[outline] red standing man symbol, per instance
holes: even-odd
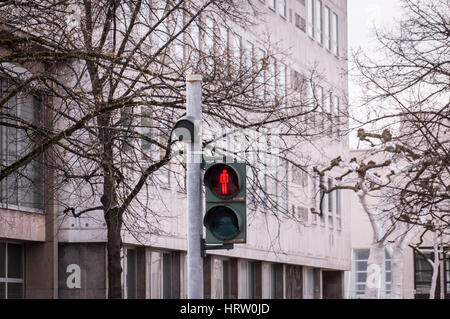
[[[220,173],[220,183],[222,186],[222,194],[225,195],[228,193],[227,188],[227,186],[229,182],[229,173],[228,175],[227,170],[224,169],[222,173],[221,175]]]

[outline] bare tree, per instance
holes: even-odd
[[[58,191],[58,204],[67,216],[80,217],[98,211],[102,212],[107,231],[108,271],[109,298],[121,298],[121,262],[122,232],[124,228],[137,238],[140,232],[162,232],[157,224],[158,212],[152,209],[152,201],[158,200],[153,191],[163,184],[161,170],[177,176],[184,175],[180,165],[168,165],[177,160],[171,133],[175,121],[185,113],[185,75],[191,73],[203,73],[203,108],[205,132],[210,132],[204,143],[214,153],[223,153],[246,158],[259,136],[252,138],[245,134],[246,140],[241,151],[219,146],[218,140],[231,136],[235,130],[268,131],[276,129],[276,134],[263,134],[277,139],[269,149],[266,140],[255,154],[271,156],[302,169],[307,163],[299,161],[298,145],[322,134],[329,127],[337,127],[329,121],[331,114],[323,116],[319,109],[320,96],[299,94],[321,79],[314,70],[298,78],[294,84],[286,83],[287,67],[283,62],[285,54],[269,41],[260,44],[260,55],[255,48],[244,48],[233,29],[250,27],[260,22],[255,18],[259,13],[251,1],[218,0],[198,1],[161,1],[151,0],[106,1],[69,0],[63,1],[37,0],[33,1],[10,1],[2,3],[0,8],[1,30],[0,42],[4,48],[0,61],[0,75],[7,85],[0,99],[2,125],[19,132],[26,143],[10,160],[1,162],[0,181],[17,178],[20,173],[36,185],[38,179],[25,172],[33,163],[43,166],[46,173],[46,186]],[[283,192],[267,188],[267,179],[284,184],[287,175],[272,174],[267,161],[251,167],[252,202],[255,207],[274,207],[288,218],[289,209],[278,202]],[[38,116],[28,118],[20,117],[12,106],[17,96],[33,96],[38,103]],[[322,129],[315,128],[311,123],[320,119]]]
[[[377,54],[369,57],[361,51],[355,52],[353,56],[355,79],[362,89],[360,101],[353,106],[354,121],[359,140],[366,143],[371,152],[384,152],[390,160],[367,163],[352,171],[360,177],[365,177],[365,171],[369,168],[377,174],[370,181],[368,190],[382,192],[386,195],[379,199],[390,203],[389,214],[391,229],[399,228],[395,225],[410,225],[403,227],[419,230],[417,235],[419,239],[415,245],[420,245],[425,234],[433,233],[440,238],[445,238],[449,231],[449,183],[450,177],[449,162],[450,156],[449,87],[450,46],[449,39],[450,13],[448,1],[442,0],[421,1],[415,0],[402,0],[403,15],[393,28],[388,30],[380,29],[374,30],[378,46]],[[375,238],[375,242],[383,243],[385,236]],[[394,291],[395,296],[401,296],[402,292]]]

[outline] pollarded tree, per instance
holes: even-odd
[[[340,158],[336,158],[328,165],[315,170],[320,176],[329,171],[335,171],[338,175],[336,185],[330,188],[325,185],[320,185],[322,192],[320,208],[326,194],[333,192],[339,189],[350,189],[356,193],[364,211],[367,215],[373,232],[373,238],[368,263],[368,272],[365,295],[368,298],[375,298],[379,295],[380,271],[383,267],[385,250],[389,253],[391,260],[391,298],[403,298],[403,265],[404,253],[408,247],[420,247],[424,237],[429,235],[434,238],[435,250],[439,249],[435,244],[448,237],[449,223],[448,205],[450,201],[448,193],[442,183],[444,175],[435,174],[436,170],[442,168],[441,154],[432,152],[426,152],[418,154],[392,136],[388,129],[381,134],[367,133],[361,128],[357,134],[360,139],[373,145],[376,143],[382,147],[367,150],[366,159],[362,158],[344,161]],[[436,280],[436,268],[433,262],[435,273],[432,280]]]
[[[364,127],[358,131],[360,141],[369,141],[369,148],[384,150],[396,158],[402,167],[410,167],[399,175],[397,170],[393,170],[392,177],[397,176],[387,185],[395,211],[391,212],[395,221],[420,227],[424,233],[435,232],[440,239],[448,235],[449,225],[448,197],[450,176],[449,163],[450,154],[449,89],[450,44],[449,29],[450,13],[448,1],[442,0],[421,1],[415,0],[402,0],[403,15],[391,30],[375,30],[378,47],[377,54],[370,56],[358,51],[353,58],[356,73],[355,78],[360,85],[364,93],[354,110],[368,117],[356,119],[357,128]]]

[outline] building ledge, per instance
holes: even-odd
[[[27,212],[15,210],[0,208],[0,238],[4,239],[8,239],[28,241],[34,241],[45,242],[45,215],[41,213]]]

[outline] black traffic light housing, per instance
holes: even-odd
[[[234,162],[232,163],[207,163],[205,166],[206,171],[204,176],[205,192],[205,207],[206,211],[203,222],[206,229],[205,244],[229,244],[246,243],[246,164]]]

